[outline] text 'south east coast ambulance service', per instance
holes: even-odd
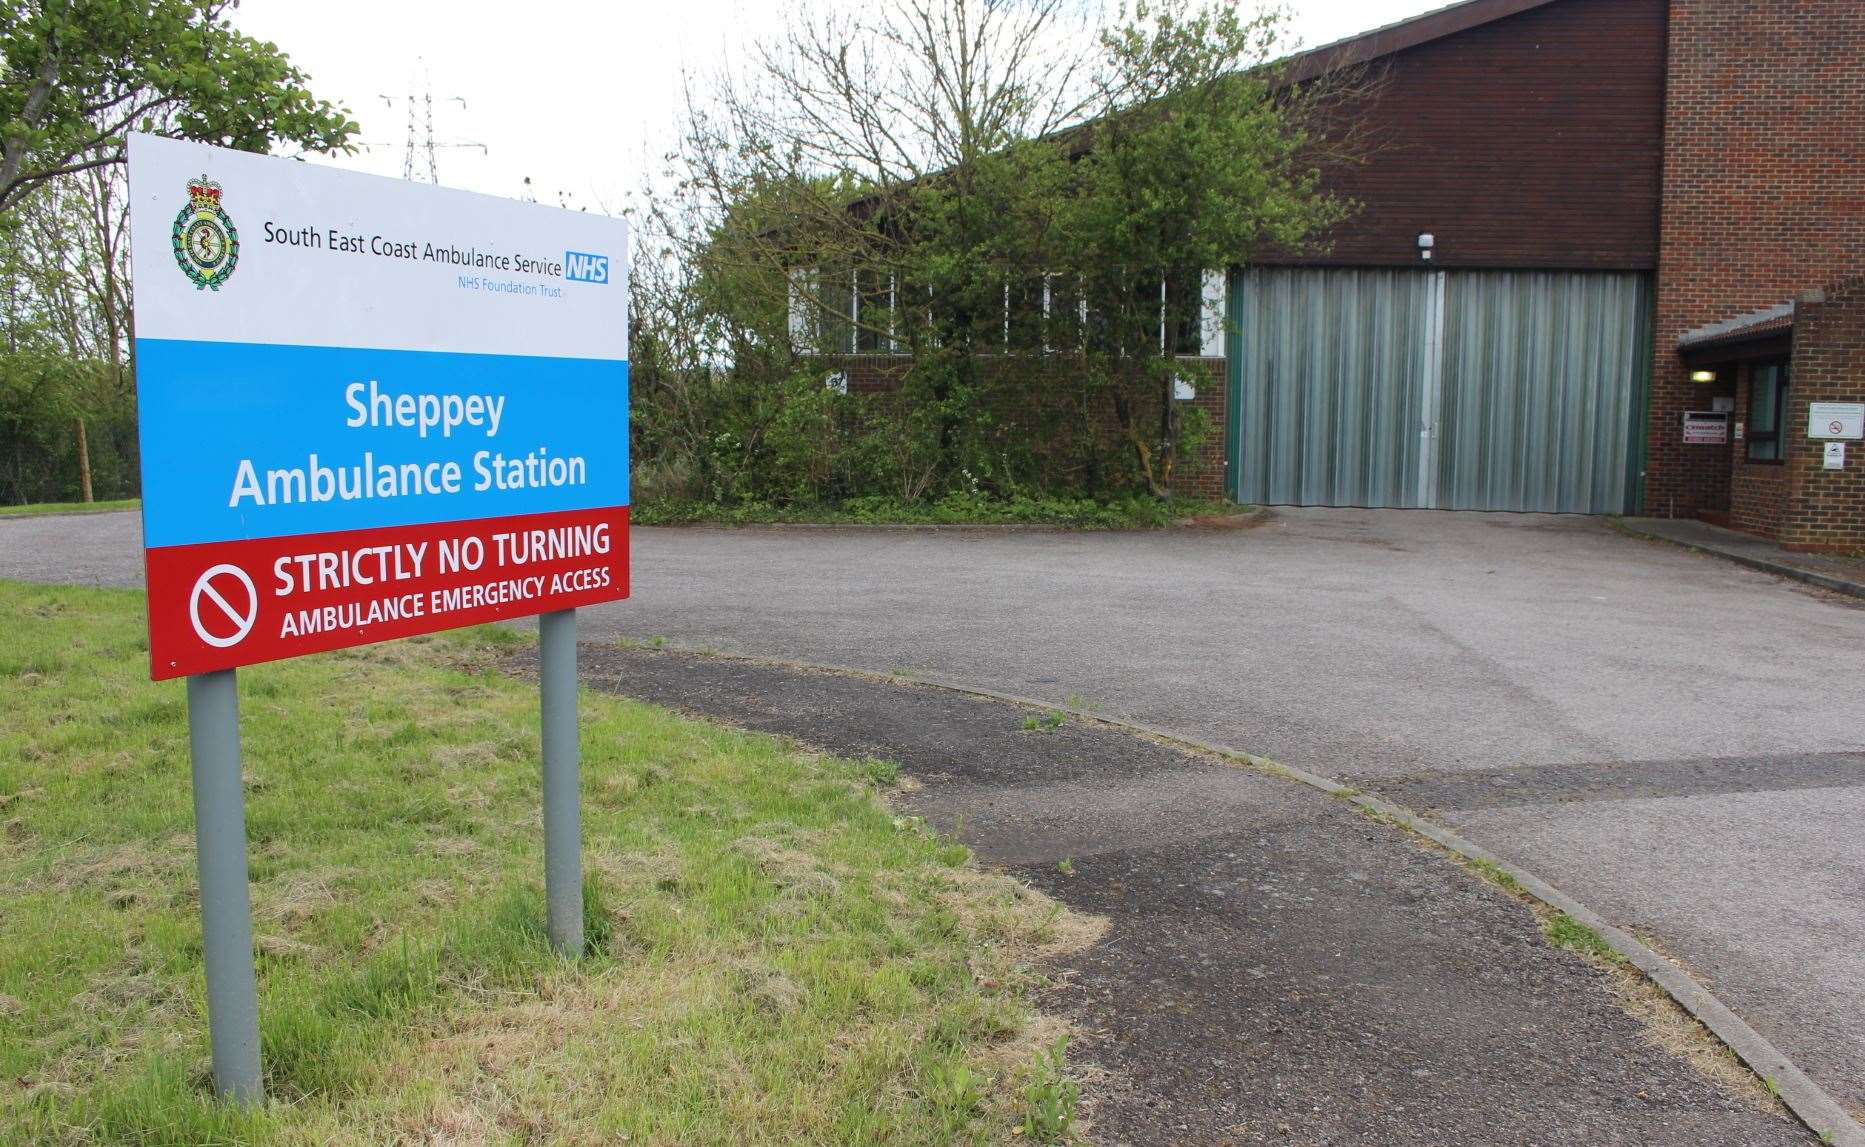
[[[357,644],[623,598],[628,595],[628,231],[623,221],[136,134],[130,141],[136,347],[152,676],[170,678]]]

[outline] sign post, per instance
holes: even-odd
[[[577,732],[577,674],[576,619],[574,609],[543,614],[540,618],[540,670],[542,775],[548,932],[552,945],[561,956],[580,957],[584,944],[580,845],[579,744]]]
[[[549,941],[569,958],[583,951],[575,608],[629,596],[627,225],[622,221],[143,135],[130,136],[129,155],[144,538],[152,678],[186,677],[205,960],[216,1091],[231,1102],[262,1100],[235,669],[241,666],[485,622],[540,615],[542,793]]]
[[[229,669],[188,677],[187,695],[205,969],[215,1086],[222,1099],[258,1104],[263,1098],[260,1070],[258,1020],[241,774],[236,671]]]

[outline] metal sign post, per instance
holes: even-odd
[[[549,938],[556,952],[568,958],[580,958],[584,949],[580,833],[578,699],[575,610],[564,610],[540,615],[540,683],[543,817]]]
[[[236,670],[224,670],[186,678],[208,1014],[216,1095],[230,1102],[259,1105],[263,1099],[241,762]],[[553,948],[565,958],[581,958],[584,946],[580,835],[580,799],[576,611],[566,610],[540,615],[540,685],[543,815],[548,935]]]
[[[256,991],[241,772],[236,671],[230,669],[187,677],[187,695],[206,983],[215,1091],[224,1100],[255,1104],[262,1102]]]

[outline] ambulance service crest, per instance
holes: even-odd
[[[189,200],[176,217],[171,232],[173,251],[181,271],[200,289],[217,290],[232,274],[238,263],[240,244],[237,228],[221,204],[222,190],[220,185],[204,176],[187,184]]]

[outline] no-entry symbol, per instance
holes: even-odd
[[[196,635],[204,642],[217,648],[226,648],[236,645],[250,633],[257,619],[258,597],[254,584],[245,571],[234,565],[222,563],[209,567],[197,580],[190,595],[189,616]]]

